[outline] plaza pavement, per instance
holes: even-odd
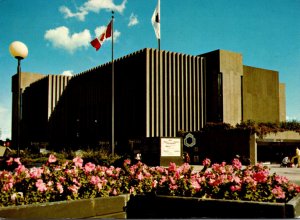
[[[292,168],[280,167],[280,164],[264,164],[270,168],[270,172],[271,174],[275,173],[281,176],[283,176],[287,177],[290,181],[299,185],[300,185],[300,168]],[[204,166],[198,165],[190,165],[194,167],[194,171],[200,171],[203,167]]]

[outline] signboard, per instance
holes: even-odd
[[[193,134],[192,133],[188,133],[185,138],[184,141],[184,145],[187,147],[191,147],[195,146],[196,142],[196,140]]]
[[[160,138],[161,154],[162,158],[163,156],[170,157],[181,157],[181,155],[182,143],[181,138]]]
[[[0,146],[0,157],[3,157],[5,155],[6,147]]]

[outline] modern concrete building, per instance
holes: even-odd
[[[18,106],[18,93],[19,93],[23,94],[24,90],[32,83],[44,77],[45,77],[45,75],[32,73],[25,72],[21,72],[20,75],[21,79],[21,83],[20,88],[18,85],[19,83],[17,74],[12,77],[12,146],[17,146],[18,138]],[[20,142],[23,143],[22,138],[25,136],[21,135],[20,138]],[[23,103],[21,101],[21,108]],[[23,102],[22,98],[21,99]]]
[[[115,139],[119,148],[126,148],[129,141],[139,141],[145,138],[168,137],[175,137],[178,131],[198,131],[208,122],[224,122],[234,125],[246,120],[276,122],[285,121],[285,86],[279,82],[278,72],[243,65],[241,54],[223,50],[218,50],[196,56],[185,54],[146,48],[120,58],[114,61],[115,83]],[[111,63],[107,63],[71,77],[52,75],[45,76],[37,74],[22,73],[23,83],[28,77],[28,83],[23,86],[22,126],[23,146],[29,145],[33,142],[48,142],[51,146],[61,148],[65,147],[92,146],[110,142],[111,138],[111,112],[112,108],[111,95]],[[18,91],[14,89],[17,82],[14,75],[13,80],[13,98]],[[16,113],[13,111],[13,125],[16,123]],[[13,126],[12,137],[14,138],[15,131]]]

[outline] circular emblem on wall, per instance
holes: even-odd
[[[195,146],[196,142],[196,140],[193,134],[189,133],[185,136],[184,141],[184,145],[187,147],[191,147]]]

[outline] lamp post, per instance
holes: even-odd
[[[19,41],[15,41],[10,44],[9,49],[11,55],[18,60],[17,72],[18,80],[17,105],[17,151],[18,157],[20,153],[20,147],[21,127],[21,117],[22,119],[21,113],[22,115],[21,108],[21,96],[22,92],[21,81],[21,60],[27,57],[28,53],[28,49],[26,45],[23,43]]]

